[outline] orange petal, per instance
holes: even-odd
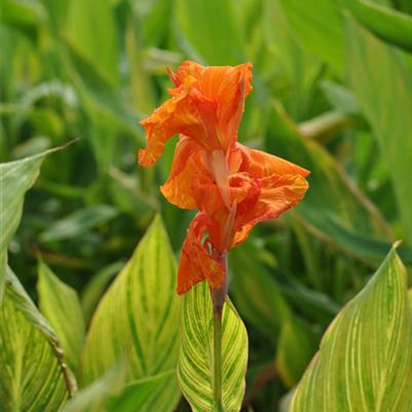
[[[207,225],[208,219],[206,215],[198,213],[190,224],[185,241],[183,245],[179,264],[177,294],[182,294],[186,292],[192,287],[198,283],[206,279],[211,286],[217,289],[221,287],[225,274],[225,270],[223,264],[213,258],[207,249],[206,246],[202,245],[202,240],[207,230]]]
[[[266,177],[260,180],[261,189],[258,199],[252,207],[245,207],[242,211],[238,206],[238,212],[236,217],[235,226],[236,233],[232,247],[238,244],[246,239],[252,227],[262,221],[279,217],[282,213],[298,204],[304,196],[308,188],[308,183],[305,178],[298,174],[289,174],[281,176],[279,175],[274,175]]]
[[[144,167],[154,165],[163,153],[165,144],[172,136],[178,133],[182,133],[188,135],[197,135],[202,133],[202,129],[197,118],[191,108],[189,93],[192,85],[195,80],[194,78],[186,78],[185,83],[172,91],[173,97],[167,101],[157,109],[154,112],[150,117],[142,121],[141,123],[145,130],[148,143],[146,148],[139,151],[139,164]]]
[[[179,141],[176,146],[173,162],[169,178],[163,186],[161,186],[161,191],[167,200],[178,207],[185,209],[192,209],[196,208],[196,203],[193,194],[193,181],[196,175],[207,172],[202,165],[202,160],[199,151],[199,145],[192,139],[186,136],[181,135]]]
[[[270,176],[274,174],[278,175],[289,174],[297,174],[303,177],[307,177],[310,173],[309,171],[290,162],[279,157],[257,150],[251,149],[238,143],[237,146],[241,151],[243,156],[243,161],[239,171],[245,171],[258,178],[262,178]]]

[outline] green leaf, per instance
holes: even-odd
[[[193,412],[210,412],[213,408],[213,378],[212,374],[213,366],[213,310],[209,290],[206,282],[202,282],[185,294],[183,298],[182,319],[182,339],[178,370],[179,382],[184,395],[192,407]],[[222,342],[222,383],[223,405],[225,412],[238,412],[241,407],[245,389],[245,378],[248,354],[248,341],[246,329],[242,321],[228,298],[224,307],[222,326],[223,333]]]
[[[316,351],[319,343],[319,336],[307,323],[295,317],[291,317],[282,327],[279,338],[276,356],[276,366],[279,374],[284,384],[290,388],[297,384],[302,376],[309,362]]]
[[[229,268],[232,275],[231,289],[233,289],[233,298],[241,314],[262,333],[276,343],[281,326],[289,318],[291,311],[287,302],[266,269],[259,256],[261,251],[253,242],[249,241],[231,251]]]
[[[114,207],[106,205],[97,205],[95,206],[90,206],[77,211],[70,215],[54,223],[41,233],[40,240],[44,242],[60,241],[66,239],[72,239],[80,236],[89,230],[97,226],[105,223],[117,216],[118,212]]]
[[[65,405],[61,412],[109,412],[108,408],[114,396],[118,395],[122,389],[126,376],[125,369],[122,364],[117,364],[114,368],[110,369],[107,373],[80,392]]]
[[[0,361],[1,365],[0,382],[0,403],[6,411],[33,412],[57,412],[75,389],[75,382],[65,364],[62,350],[56,336],[53,331],[32,302],[15,275],[8,268],[5,293],[0,312]]]
[[[94,315],[86,341],[82,365],[84,384],[89,383],[105,373],[117,359],[127,356],[128,361],[128,380],[131,381],[160,374],[176,367],[177,363],[179,343],[179,301],[175,291],[176,273],[176,263],[160,218],[157,217],[138,246],[131,259],[114,281],[102,299]],[[161,386],[156,394],[152,396],[141,412],[152,411],[164,412],[173,410],[180,396],[176,376],[171,376],[165,384]]]
[[[0,220],[1,224],[0,229],[0,302],[3,295],[3,291],[7,264],[7,248],[20,222],[22,214],[25,193],[31,188],[38,177],[41,165],[45,157],[58,149],[51,149],[51,150],[20,160],[0,164],[0,186],[1,190],[0,203]]]
[[[280,0],[285,13],[292,27],[303,45],[304,45],[312,52],[328,63],[337,74],[342,75],[342,70],[345,55],[344,46],[343,26],[339,8],[339,1],[327,0],[319,0],[312,2],[307,2],[299,0]]]
[[[110,412],[133,412],[143,410],[140,408],[146,408],[146,404],[154,394],[158,393],[160,389],[172,379],[174,378],[176,372],[174,368],[173,370],[147,378],[145,378],[130,382],[129,384],[124,387],[120,395],[117,396],[111,403],[109,409]]]
[[[237,24],[236,13],[233,0],[178,0],[176,3],[176,16],[177,24],[175,28],[178,40],[189,55],[195,60],[212,65],[236,64],[243,63],[244,59],[242,47],[242,38],[240,34],[240,29]]]
[[[26,34],[30,39],[38,35],[39,29],[44,20],[45,15],[44,10],[41,4],[37,2],[25,2],[13,0],[2,0],[0,19],[1,24],[15,28]]]
[[[303,138],[299,133],[294,123],[287,116],[279,105],[275,104],[266,138],[266,147],[268,151],[306,168],[311,171],[308,181],[310,186],[304,200],[290,213],[297,217],[304,227],[324,241],[340,248],[357,259],[376,265],[390,249],[390,243],[384,240],[392,235],[387,223],[380,214],[374,205],[356,189],[345,172],[325,149],[315,141]],[[359,241],[359,235],[364,239],[369,239],[370,242]]]
[[[364,412],[409,412],[412,404],[412,317],[408,302],[406,285],[407,277],[406,269],[393,249],[366,287],[344,308],[331,325],[323,337],[318,355],[313,360],[297,389],[290,412],[325,412],[334,411],[347,412],[351,411]]]
[[[400,213],[405,238],[412,244],[412,215],[410,205],[412,189],[412,75],[408,72],[401,55],[398,51],[386,45],[348,18],[346,22],[346,35],[348,55],[348,73],[349,81],[364,113],[371,126],[378,143],[382,157],[386,160],[387,169],[392,181]]]
[[[72,370],[77,374],[79,367],[80,356],[84,342],[85,328],[82,311],[79,299],[76,291],[61,281],[50,269],[43,261],[40,261],[38,271],[38,289],[40,304],[40,309],[55,331],[66,354],[68,363]]]
[[[90,280],[82,290],[81,299],[83,314],[86,324],[88,324],[102,296],[117,273],[124,267],[124,261],[120,261],[111,264],[98,271]]]
[[[388,7],[385,7],[367,0],[350,0],[347,4],[357,21],[381,39],[406,50],[412,53],[412,17],[406,14],[398,12]]]
[[[114,17],[109,0],[71,0],[68,8],[67,25],[67,31],[66,35],[81,53],[95,67],[96,71],[100,74],[113,85],[117,85],[119,57],[117,44],[118,42]],[[99,26],[104,28],[104,30],[96,30],[96,21]]]

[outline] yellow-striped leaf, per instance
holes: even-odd
[[[178,368],[179,383],[186,398],[191,405],[193,412],[211,412],[213,408],[213,309],[209,291],[205,281],[190,290],[183,298],[182,319],[182,343]],[[222,328],[223,332],[222,345],[222,381],[223,405],[225,412],[238,412],[241,406],[245,389],[245,378],[248,354],[248,341],[246,329],[243,323],[229,299],[227,299],[223,313]]]
[[[61,281],[50,269],[44,262],[40,261],[39,264],[38,274],[39,278],[37,287],[40,301],[40,310],[50,323],[57,335],[67,356],[68,364],[75,373],[78,371],[81,352],[84,343],[85,327],[81,305],[76,291]]]
[[[57,412],[75,389],[76,384],[64,362],[62,350],[55,334],[32,302],[15,275],[8,269],[6,280],[6,286],[0,314],[0,400],[1,410],[15,412]]]
[[[298,387],[289,412],[411,412],[412,402],[412,317],[408,301],[406,285],[407,277],[406,270],[393,248],[384,262],[366,287],[344,308],[331,325],[322,340],[319,353],[312,361]]]
[[[0,303],[2,298],[7,264],[7,247],[19,224],[21,219],[25,193],[32,187],[38,175],[41,164],[45,157],[50,151],[43,153],[20,160],[0,164],[0,185],[1,189],[0,204]]]
[[[128,263],[117,277],[102,299],[93,317],[86,341],[82,367],[84,383],[89,383],[101,376],[120,358],[126,356],[128,361],[128,380],[131,381],[156,375],[176,368],[179,348],[179,299],[175,292],[176,274],[176,263],[160,218],[156,218],[142,240]],[[139,412],[165,412],[173,410],[180,397],[180,393],[175,373],[162,385]]]

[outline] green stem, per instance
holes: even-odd
[[[214,319],[213,317],[214,333],[214,349],[213,354],[214,358],[213,369],[213,387],[214,405],[213,412],[224,412],[222,400],[222,319],[223,309],[227,293],[227,258],[226,253],[218,257],[218,258],[225,268],[225,276],[220,289],[216,289],[210,288],[213,305],[213,311]]]
[[[224,412],[222,402],[222,312],[214,311],[214,377],[213,381],[214,403],[214,407],[213,412]]]

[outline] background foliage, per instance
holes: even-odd
[[[397,252],[405,265],[412,264],[412,3],[408,0],[207,0],[1,0],[1,64],[0,149],[1,169],[0,294],[3,298],[0,345],[17,355],[0,359],[11,370],[33,350],[39,366],[23,382],[10,375],[2,375],[15,390],[12,402],[26,411],[30,406],[53,412],[64,403],[64,411],[154,411],[184,411],[190,410],[177,388],[173,370],[177,361],[179,299],[174,295],[175,261],[193,213],[167,205],[157,187],[167,178],[174,146],[168,144],[165,157],[155,169],[143,170],[136,165],[136,150],[144,145],[143,129],[138,125],[167,95],[166,65],[174,69],[186,57],[210,65],[237,64],[250,60],[254,66],[254,92],[249,96],[239,140],[290,160],[312,171],[309,191],[302,204],[279,220],[260,225],[246,243],[231,253],[229,294],[250,335],[245,411],[287,411],[292,392],[318,348],[321,336],[338,313],[365,285],[384,260],[394,240],[404,239]],[[371,329],[398,331],[394,346],[384,349],[394,356],[374,360],[375,352],[366,344],[376,374],[387,368],[385,362],[407,366],[411,356],[407,350],[400,361],[396,345],[410,346],[411,321],[405,295],[406,272],[393,250],[371,283],[338,317],[322,342],[320,356],[301,383],[292,409],[310,412],[310,384],[326,362],[341,371],[342,365],[329,363],[337,345],[345,352],[345,343],[332,340],[342,332],[352,337],[362,348],[371,331],[351,335],[353,319],[373,319]],[[52,382],[46,404],[17,390],[38,381],[44,366],[45,382]],[[30,340],[30,346],[11,346],[6,337],[17,333]],[[71,371],[59,375],[61,344]],[[74,386],[74,376],[83,392],[77,398],[65,404]],[[131,370],[115,358],[124,350],[133,361]],[[158,218],[134,253],[157,211],[161,213],[166,231]],[[409,412],[407,395],[400,395],[399,411]],[[74,140],[79,141],[57,152],[42,152]],[[362,393],[338,409],[343,411],[362,398]],[[241,321],[231,312],[232,324],[242,331]],[[411,391],[401,381],[395,384],[403,394]],[[369,411],[375,400],[365,399],[365,411]],[[183,305],[190,311],[196,294]],[[399,380],[409,380],[408,372],[397,374]],[[397,324],[390,324],[391,313],[396,313]],[[379,313],[384,304],[390,314]],[[22,162],[15,160],[37,155]]]

